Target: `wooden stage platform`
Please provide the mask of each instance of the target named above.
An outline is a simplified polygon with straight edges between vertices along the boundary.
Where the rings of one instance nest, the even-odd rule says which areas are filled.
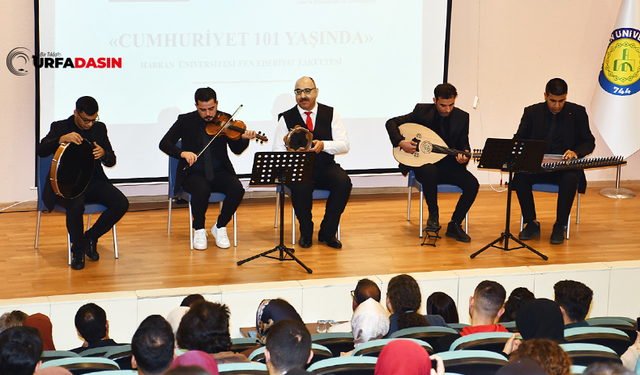
[[[85,270],[75,272],[67,264],[65,220],[61,213],[43,214],[39,248],[34,250],[37,211],[0,213],[0,263],[2,267],[0,299],[84,293],[233,284],[416,272],[464,269],[595,262],[640,259],[640,199],[610,199],[598,195],[599,187],[592,187],[582,196],[580,224],[575,224],[575,202],[572,213],[571,238],[562,245],[550,245],[549,238],[555,216],[556,194],[535,193],[538,217],[542,225],[542,236],[527,243],[550,258],[547,262],[524,248],[508,252],[491,247],[473,260],[470,255],[501,235],[505,225],[506,192],[481,191],[470,213],[469,234],[473,241],[465,244],[443,236],[458,194],[440,194],[440,207],[443,238],[437,241],[437,247],[420,246],[418,215],[418,194],[413,194],[412,221],[406,221],[406,194],[353,194],[341,221],[343,249],[337,250],[318,243],[316,236],[310,249],[297,248],[295,253],[314,273],[309,275],[297,263],[261,258],[237,267],[236,262],[274,247],[278,244],[279,229],[274,228],[275,198],[245,199],[238,210],[238,248],[218,249],[211,235],[207,251],[189,251],[188,213],[185,205],[174,210],[172,232],[167,234],[167,202],[152,204],[134,204],[117,226],[120,258],[114,260],[111,232],[101,238],[98,248],[101,258],[98,263],[87,260]],[[518,235],[520,207],[513,196],[511,231]],[[291,213],[288,198],[285,214],[285,241],[291,247]],[[317,229],[324,211],[324,201],[315,201],[314,214]],[[211,204],[207,224],[214,224],[218,205]],[[231,223],[228,234],[233,235]]]

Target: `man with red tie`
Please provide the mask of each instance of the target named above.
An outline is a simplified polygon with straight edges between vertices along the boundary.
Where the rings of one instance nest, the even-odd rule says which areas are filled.
[[[273,151],[287,151],[284,138],[290,130],[299,125],[311,131],[313,135],[312,147],[308,151],[317,152],[314,165],[312,178],[313,184],[307,185],[303,184],[287,185],[291,190],[291,199],[299,222],[301,235],[298,244],[305,249],[311,246],[314,226],[312,219],[312,195],[314,189],[330,190],[330,195],[327,200],[325,214],[318,233],[318,241],[324,243],[333,248],[341,248],[342,244],[336,237],[337,230],[341,215],[345,208],[349,198],[352,186],[349,176],[334,160],[334,155],[348,153],[350,146],[345,127],[337,111],[333,108],[316,102],[318,90],[313,79],[309,77],[302,77],[296,83],[294,92],[296,96],[297,105],[289,110],[279,114],[273,147]]]

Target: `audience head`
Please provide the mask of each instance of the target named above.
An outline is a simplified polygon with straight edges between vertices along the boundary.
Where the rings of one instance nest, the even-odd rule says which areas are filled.
[[[75,316],[75,325],[78,332],[83,339],[89,343],[98,342],[107,337],[108,333],[108,322],[106,316],[106,312],[99,306],[93,303],[89,303],[82,306],[77,312]]]
[[[47,351],[52,350],[56,350],[53,340],[52,331],[52,325],[51,321],[48,316],[40,313],[35,314],[31,315],[24,321],[23,325],[26,326],[35,328],[39,331],[43,344],[43,350]]]
[[[503,315],[500,317],[499,322],[506,322],[515,321],[518,312],[522,306],[527,302],[535,299],[534,294],[525,287],[520,287],[514,289],[505,303]]]
[[[284,319],[274,324],[269,331],[265,351],[265,359],[271,375],[276,374],[282,374],[297,368],[304,368],[311,360],[313,356],[311,349],[311,337],[309,332],[305,325],[300,321],[289,319]]]
[[[207,301],[203,301],[195,304],[189,309],[182,319],[177,332],[177,343],[180,348],[188,350],[198,350],[212,354],[229,350],[231,343],[229,328],[230,311],[226,305]]]
[[[519,358],[510,360],[509,363],[500,368],[496,373],[496,375],[548,375],[545,371],[540,364],[533,359],[528,357],[521,357]]]
[[[355,311],[358,305],[370,298],[373,298],[375,301],[380,302],[381,296],[381,292],[377,284],[369,279],[365,278],[360,280],[359,280],[352,294],[353,300],[353,310]]]
[[[179,307],[176,307],[168,314],[166,319],[169,323],[173,329],[174,335],[176,335],[181,321],[183,316],[184,316],[189,309],[189,307],[181,306],[177,306]]]
[[[163,375],[214,375],[199,366],[179,366],[169,370]],[[214,373],[218,375],[218,372]]]
[[[503,305],[506,297],[506,291],[502,285],[494,281],[488,280],[484,280],[478,284],[472,297],[470,297],[469,308],[469,313],[472,318],[473,325],[477,325],[492,324],[501,316],[504,311]]]
[[[456,305],[454,300],[450,296],[445,293],[441,292],[433,292],[428,298],[426,303],[427,313],[429,315],[441,315],[446,323],[459,323],[459,317]]]
[[[176,358],[171,365],[170,368],[173,369],[180,367],[199,367],[204,370],[206,370],[206,374],[218,375],[218,366],[216,360],[209,354],[202,351],[196,350],[191,350]]]
[[[0,332],[1,332],[11,327],[18,326],[22,326],[24,322],[29,315],[19,310],[12,310],[14,311],[4,313],[0,318]]]
[[[389,282],[387,290],[387,308],[391,312],[398,315],[398,329],[420,326],[429,326],[427,320],[418,311],[421,305],[421,293],[417,281],[412,277],[406,274],[402,274],[392,278]]]
[[[353,315],[351,320],[351,324],[354,341],[354,347],[371,340],[382,338],[386,335],[389,330],[389,317],[387,313],[380,303],[371,298],[369,298],[358,306]]]
[[[393,340],[384,346],[378,357],[375,367],[375,375],[430,375],[432,366],[430,356],[424,348],[415,342],[408,340]]]
[[[514,360],[525,357],[535,360],[544,370],[549,375],[569,375],[571,372],[571,367],[572,363],[569,357],[556,341],[545,339],[533,339],[522,342],[517,350],[510,355],[510,360]]]
[[[133,368],[137,367],[140,374],[149,375],[161,374],[168,369],[174,358],[175,348],[174,350],[175,340],[173,331],[169,323],[161,315],[152,315],[143,320],[134,334],[131,343],[132,354],[133,354],[132,360]]]
[[[202,295],[198,294],[193,294],[189,295],[183,299],[180,306],[187,307],[189,307],[194,304],[198,302],[204,301],[205,299]]]
[[[593,295],[593,291],[587,286],[581,282],[570,280],[558,281],[554,286],[555,298],[555,302],[559,305],[562,312],[565,324],[580,322],[584,321],[589,311]]]
[[[626,368],[622,365],[618,363],[610,362],[597,362],[591,364],[584,369],[583,375],[637,375],[636,372],[630,370]]]
[[[277,298],[279,299],[266,299],[261,302],[257,310],[256,317],[256,327],[259,341],[262,345],[266,344],[268,333],[272,326],[279,321],[286,319],[291,319],[303,323],[302,319],[293,306],[283,299]]]
[[[524,340],[537,339],[549,339],[559,343],[564,342],[564,324],[561,311],[558,305],[552,300],[541,298],[525,303],[516,316],[516,325],[519,332]]]
[[[42,341],[38,330],[32,327],[26,327],[18,326],[9,328],[0,333],[0,375],[32,375],[39,365],[40,360],[43,350]]]

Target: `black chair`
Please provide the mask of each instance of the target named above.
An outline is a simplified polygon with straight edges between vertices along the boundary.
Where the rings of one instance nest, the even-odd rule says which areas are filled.
[[[354,341],[353,336],[351,332],[326,332],[328,333],[313,334],[311,337],[312,343],[320,344],[328,348],[332,353],[334,357],[339,357],[341,352],[348,352],[354,349]]]
[[[382,339],[372,340],[368,342],[361,344],[356,348],[352,354],[352,356],[364,356],[377,357],[386,345],[390,342],[396,340],[409,340],[414,342],[421,346],[430,354],[434,353],[432,346],[426,342],[421,340],[410,338],[392,338],[388,339]]]
[[[586,319],[586,321],[590,326],[597,327],[606,327],[618,329],[624,332],[628,335],[631,342],[635,342],[637,335],[635,324],[636,324],[635,319],[628,318],[624,317],[595,317]]]
[[[480,350],[457,350],[443,352],[436,354],[443,359],[445,369],[449,373],[455,373],[467,375],[493,375],[503,366],[509,362],[504,355],[490,351]]]
[[[344,357],[339,357],[326,359],[315,363],[308,368],[307,371],[317,375],[327,375],[331,374],[348,375],[374,375],[377,357],[359,356],[346,356]]]
[[[231,341],[231,345],[230,349],[231,351],[236,353],[240,353],[248,349],[250,349],[258,346],[257,339],[255,338],[246,338],[242,337],[244,338],[232,338]]]
[[[264,363],[246,362],[241,362],[239,363],[228,363],[218,364],[218,370],[219,374],[232,375],[268,375],[268,371],[267,367]]]
[[[588,366],[592,363],[599,362],[607,362],[622,363],[618,355],[611,349],[602,345],[583,343],[564,343],[560,345],[570,358],[573,364],[576,365]]]
[[[476,333],[463,336],[455,340],[451,345],[450,350],[485,350],[500,353],[502,352],[506,343],[513,334],[510,332],[483,332],[479,333]]]
[[[116,370],[120,369],[116,362],[107,358],[97,357],[67,357],[69,358],[64,358],[48,361],[42,364],[41,368],[57,366],[67,369],[74,375],[78,375],[101,371]]]
[[[622,355],[632,343],[627,334],[620,330],[614,328],[604,327],[577,327],[575,328],[569,328],[564,330],[565,340],[569,343],[589,343],[602,345],[614,350],[618,356]]]
[[[450,327],[432,326],[428,326],[424,327],[412,327],[399,330],[391,334],[388,338],[410,338],[420,340],[426,342],[438,352],[439,346],[439,339],[445,336],[454,335],[458,336],[458,331]],[[448,347],[443,349],[448,350]]]
[[[312,347],[311,349],[314,355],[309,365],[313,364],[324,359],[332,358],[333,356],[332,352],[327,348],[323,346],[318,344],[312,343]],[[265,356],[265,347],[263,346],[252,352],[249,356],[250,361],[262,363],[266,363]]]

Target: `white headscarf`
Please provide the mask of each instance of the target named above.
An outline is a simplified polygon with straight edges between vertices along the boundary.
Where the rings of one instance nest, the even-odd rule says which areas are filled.
[[[389,330],[389,315],[380,303],[371,298],[369,298],[357,307],[352,317],[351,324],[354,340],[354,347],[371,340],[382,338],[386,335]]]

